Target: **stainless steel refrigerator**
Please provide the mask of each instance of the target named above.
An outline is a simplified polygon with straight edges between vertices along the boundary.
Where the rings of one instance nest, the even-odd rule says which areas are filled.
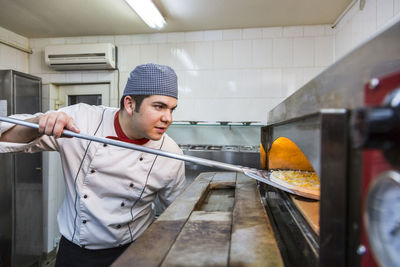
[[[43,251],[43,200],[42,157],[42,153],[27,154],[23,153],[16,154],[0,154],[0,266],[29,266],[39,264]],[[0,70],[0,112],[8,116],[14,114],[28,113],[31,114],[41,111],[41,78],[12,70]]]

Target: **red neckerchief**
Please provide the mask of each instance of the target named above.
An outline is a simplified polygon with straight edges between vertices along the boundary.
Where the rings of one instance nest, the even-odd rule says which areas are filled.
[[[117,136],[107,136],[106,138],[112,139],[135,144],[140,145],[142,145],[148,142],[150,140],[146,138],[145,138],[133,140],[134,139],[129,139],[124,133],[121,128],[118,115],[119,114],[119,110],[115,115],[114,120],[114,126]]]

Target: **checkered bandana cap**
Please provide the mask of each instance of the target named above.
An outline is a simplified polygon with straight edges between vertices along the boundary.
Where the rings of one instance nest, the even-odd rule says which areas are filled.
[[[139,65],[131,72],[122,96],[131,95],[162,95],[169,96],[173,97],[177,99],[178,97],[177,75],[171,67],[163,65],[149,63],[147,64]]]

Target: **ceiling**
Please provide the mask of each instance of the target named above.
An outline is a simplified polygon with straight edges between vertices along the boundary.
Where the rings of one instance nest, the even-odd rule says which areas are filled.
[[[168,25],[160,31],[150,29],[123,0],[0,0],[0,26],[28,38],[85,36],[102,35],[120,35],[159,32],[174,32],[225,29],[280,26],[303,25],[332,24],[353,0],[153,0],[165,17]]]

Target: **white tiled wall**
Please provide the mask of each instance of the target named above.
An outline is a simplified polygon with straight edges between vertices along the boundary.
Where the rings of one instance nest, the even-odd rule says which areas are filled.
[[[0,43],[0,69],[12,69],[23,72],[28,73],[28,54],[22,51],[16,49],[10,46]],[[0,41],[13,44],[24,48],[28,48],[28,39],[22,36],[1,27],[0,28]]]
[[[358,1],[333,29],[328,25],[258,28],[146,34],[115,36],[94,36],[36,39],[29,40],[33,53],[27,62],[27,54],[5,45],[0,44],[0,68],[11,68],[43,77],[43,83],[62,83],[109,82],[112,88],[111,101],[113,106],[118,105],[120,94],[123,90],[130,71],[138,64],[152,62],[171,65],[176,71],[179,78],[179,104],[174,120],[237,121],[266,121],[268,110],[277,104],[331,64],[377,32],[398,20],[400,11],[400,0],[367,0],[362,10]],[[97,43],[110,41],[118,47],[120,77],[119,84],[117,71],[58,72],[45,67],[42,51],[46,45],[54,44]],[[0,27],[0,39],[23,46],[27,45],[28,39]]]
[[[111,86],[111,105],[117,106],[130,71],[138,64],[152,62],[171,65],[176,71],[179,78],[179,106],[175,114],[174,120],[233,121],[256,121],[265,122],[269,110],[335,61],[382,29],[399,20],[400,0],[367,0],[362,10],[358,1],[333,29],[327,25],[277,27],[165,33],[112,36],[95,36],[33,39],[29,40],[33,53],[29,58],[29,69],[27,65],[27,54],[5,45],[0,44],[0,68],[11,68],[43,77],[43,83],[66,83],[109,82]],[[59,72],[47,68],[44,63],[43,50],[46,45],[56,44],[97,43],[100,42],[112,42],[118,47],[120,79],[118,84],[118,72],[114,71]],[[27,45],[28,39],[0,27],[0,39],[23,46]]]
[[[174,117],[175,120],[230,121],[266,121],[267,111],[281,101],[296,89],[333,62],[334,58],[334,39],[333,32],[328,25],[319,25],[315,26],[303,26],[202,31],[113,36],[75,37],[40,39],[31,39],[31,46],[34,52],[30,59],[30,67],[31,73],[42,77],[44,83],[51,83],[109,81],[116,91],[117,71],[87,72],[56,72],[44,66],[43,51],[45,45],[96,42],[113,42],[118,48],[120,78],[119,89],[121,95],[130,71],[138,64],[149,62],[170,65],[177,71],[179,82],[179,104]],[[113,106],[118,104],[116,92],[112,100]]]
[[[359,1],[355,4],[338,24],[334,30],[335,32],[335,59],[337,60],[361,44],[391,25],[400,20],[400,0],[366,0],[365,5],[361,11]]]
[[[179,83],[179,99],[178,108],[174,115],[174,120],[197,120],[213,122],[220,121],[255,121],[266,122],[268,111],[330,65],[382,29],[399,20],[400,0],[367,0],[362,10],[358,1],[333,29],[328,25],[277,27],[165,33],[111,36],[67,37],[63,38],[31,39],[31,47],[34,52],[29,61],[30,73],[43,77],[43,83],[94,82],[110,82],[112,90],[111,105],[116,106],[131,70],[138,64],[149,62],[170,65],[177,71]],[[120,78],[119,85],[117,71],[55,72],[44,65],[43,50],[46,45],[55,44],[98,43],[96,42],[110,42],[115,44],[118,48]]]

